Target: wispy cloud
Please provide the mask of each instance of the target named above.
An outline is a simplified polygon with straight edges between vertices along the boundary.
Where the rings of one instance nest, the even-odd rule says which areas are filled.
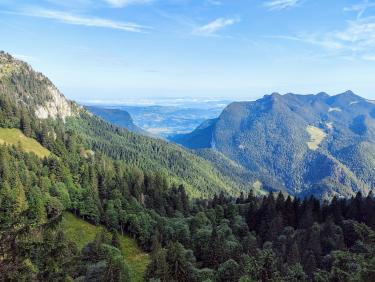
[[[373,60],[374,56],[369,54],[375,53],[375,17],[370,17],[366,18],[360,19],[348,22],[348,24],[343,30],[339,30],[323,33],[306,33],[293,36],[278,36],[274,38],[289,40],[298,41],[319,46],[338,55],[348,58],[348,57],[364,59],[365,60]]]
[[[134,23],[115,21],[108,19],[86,16],[78,15],[66,12],[55,10],[51,10],[39,8],[28,8],[17,14],[33,17],[43,18],[50,19],[67,24],[84,26],[91,27],[97,27],[121,30],[129,32],[135,32],[140,33],[145,32],[150,28]]]
[[[240,20],[236,18],[218,18],[204,25],[197,28],[192,32],[197,35],[207,36],[211,36],[216,35],[217,32],[226,27],[234,24],[239,22]]]
[[[134,4],[147,4],[152,2],[155,0],[105,0],[105,2],[106,2],[113,7],[119,8]]]
[[[204,3],[207,5],[219,6],[223,4],[221,1],[217,0],[206,0]]]
[[[343,47],[342,43],[332,39],[330,35],[326,34],[325,35],[316,33],[300,33],[302,34],[287,36],[282,35],[280,36],[267,36],[268,38],[277,39],[287,40],[305,43],[322,47],[328,50],[334,51],[342,49]]]
[[[301,2],[301,0],[271,0],[264,3],[264,6],[270,10],[281,10],[294,7],[300,4]]]
[[[362,58],[363,60],[370,61],[375,61],[375,54],[366,54],[368,55],[364,55]]]
[[[366,0],[362,2],[351,6],[347,7],[344,8],[344,11],[351,12],[356,12],[357,14],[357,19],[363,18],[362,17],[369,8],[374,8],[375,6],[375,2],[372,2],[368,0]]]

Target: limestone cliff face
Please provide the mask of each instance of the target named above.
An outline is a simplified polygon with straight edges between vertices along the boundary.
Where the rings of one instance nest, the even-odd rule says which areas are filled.
[[[35,111],[35,115],[40,119],[55,118],[60,118],[64,120],[69,117],[74,115],[74,111],[70,102],[54,87],[48,86],[48,90],[51,96],[51,100],[44,103],[44,105],[39,105]]]
[[[81,109],[74,103],[65,98],[65,96],[54,86],[50,80],[41,73],[35,71],[26,63],[16,59],[7,53],[0,52],[0,94],[9,96],[11,99],[15,99],[17,103],[22,104],[30,109],[30,112],[34,113],[37,118],[44,119],[50,118],[54,119],[59,118],[65,121],[66,118],[77,115]]]

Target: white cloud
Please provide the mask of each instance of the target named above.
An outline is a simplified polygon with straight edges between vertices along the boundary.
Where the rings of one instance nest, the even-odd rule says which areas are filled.
[[[153,0],[105,0],[105,2],[106,2],[113,7],[119,8],[134,4],[145,4],[153,2]]]
[[[24,10],[21,14],[28,16],[41,18],[52,19],[64,23],[74,25],[78,25],[92,27],[98,27],[114,29],[126,31],[131,32],[146,32],[147,27],[133,23],[122,22],[101,18],[76,15],[70,13],[54,10],[50,10],[38,8],[33,8]]]
[[[370,61],[374,61],[375,63],[375,55],[371,54],[366,54],[368,55],[364,55],[362,58],[363,60]]]
[[[194,30],[193,33],[197,35],[211,36],[214,35],[220,30],[226,27],[234,24],[240,21],[238,20],[240,19],[230,18],[218,18],[209,23],[199,27]]]
[[[360,19],[366,11],[370,8],[371,8],[375,7],[375,2],[371,2],[368,0],[366,0],[362,2],[351,6],[347,7],[344,8],[344,11],[351,12],[357,12],[357,18]]]
[[[264,3],[264,6],[267,8],[271,10],[281,10],[294,7],[300,4],[301,0],[272,0]]]
[[[298,41],[319,46],[338,55],[348,58],[348,57],[357,58],[368,60],[373,60],[374,56],[369,54],[375,53],[375,17],[370,17],[366,18],[360,19],[348,22],[347,26],[343,29],[324,33],[319,33],[301,34],[294,36],[278,36],[273,38],[275,38]]]

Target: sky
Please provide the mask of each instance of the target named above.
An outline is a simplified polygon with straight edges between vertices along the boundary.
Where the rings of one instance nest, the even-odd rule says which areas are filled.
[[[183,97],[243,99],[254,99],[273,92],[305,94],[323,92],[336,95],[349,89],[364,97],[375,99],[375,0],[164,0],[0,0],[0,49],[28,62],[37,70],[47,75],[67,97],[79,101],[125,101],[129,98]]]

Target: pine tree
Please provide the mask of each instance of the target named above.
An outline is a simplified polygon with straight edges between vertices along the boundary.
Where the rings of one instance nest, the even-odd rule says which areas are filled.
[[[24,111],[23,110],[20,121],[20,125],[21,129],[26,136],[31,137],[32,133],[31,124],[30,116],[29,118],[28,114]]]
[[[287,256],[286,261],[288,265],[294,265],[300,262],[300,255],[299,248],[296,242],[294,242],[291,246],[287,254]]]
[[[155,278],[160,280],[160,282],[167,282],[171,281],[170,275],[169,272],[169,267],[166,260],[167,252],[165,249],[160,249],[156,252],[152,253],[151,262],[148,267],[147,269],[146,276],[148,278]]]

